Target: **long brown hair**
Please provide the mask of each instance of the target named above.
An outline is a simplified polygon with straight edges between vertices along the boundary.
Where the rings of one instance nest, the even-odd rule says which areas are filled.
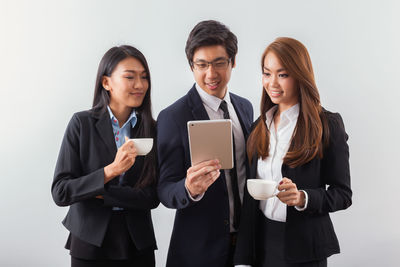
[[[323,146],[326,144],[329,137],[329,132],[326,119],[321,108],[319,93],[315,83],[314,75],[311,60],[306,47],[298,41],[292,38],[284,37],[280,37],[270,44],[265,50],[262,56],[261,63],[262,71],[264,66],[264,60],[267,54],[271,52],[278,57],[284,67],[295,80],[299,91],[299,115],[296,126],[294,130],[290,146],[286,155],[283,160],[283,163],[293,168],[308,162],[317,156],[323,158]],[[255,156],[264,158],[268,157],[270,134],[266,124],[266,112],[275,105],[263,87],[260,109],[261,116],[258,122],[255,126],[247,141],[247,153],[250,160]]]

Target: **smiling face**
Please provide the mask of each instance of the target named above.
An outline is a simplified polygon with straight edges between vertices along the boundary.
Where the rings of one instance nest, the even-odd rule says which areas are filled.
[[[283,111],[298,103],[299,101],[299,90],[297,87],[296,81],[288,72],[283,66],[281,62],[277,56],[273,52],[268,52],[264,59],[263,66],[263,80],[262,78],[263,87],[273,103],[279,105],[279,110]]]
[[[139,60],[130,56],[120,61],[113,71],[111,76],[103,76],[103,87],[110,93],[110,102],[109,104],[112,109],[121,110],[136,108],[141,105],[149,87],[149,83],[145,69]]]
[[[234,66],[231,62],[224,46],[220,45],[216,45],[212,46],[204,46],[197,49],[193,55],[193,59],[192,60],[194,64],[192,69],[196,83],[206,92],[211,95],[215,96],[221,99],[225,96],[227,89],[227,85],[230,79],[231,73]],[[213,62],[213,64],[209,64],[208,68],[203,70],[196,67],[196,63],[206,64],[209,62]],[[224,61],[229,61],[225,67],[220,67],[222,66],[217,64]]]

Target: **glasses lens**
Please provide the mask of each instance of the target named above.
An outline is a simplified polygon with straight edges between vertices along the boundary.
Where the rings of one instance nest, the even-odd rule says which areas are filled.
[[[228,60],[221,60],[214,62],[213,65],[216,69],[223,69],[227,68],[228,64]]]
[[[207,70],[210,64],[215,69],[222,70],[227,68],[229,64],[230,60],[228,59],[222,59],[212,62],[201,61],[193,62],[193,64],[194,68],[198,70],[203,71]]]
[[[194,65],[196,69],[201,70],[206,70],[208,68],[208,64],[204,62],[194,62]]]

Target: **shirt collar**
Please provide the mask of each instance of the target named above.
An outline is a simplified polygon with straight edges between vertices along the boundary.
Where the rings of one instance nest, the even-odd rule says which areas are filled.
[[[298,103],[281,113],[281,119],[286,118],[291,122],[296,121],[299,115],[299,103]],[[270,128],[274,115],[278,107],[278,105],[274,105],[273,107],[269,109],[266,113],[266,123],[268,128]]]
[[[286,116],[291,122],[296,121],[299,115],[299,103],[296,104],[288,109],[289,110],[284,111],[281,116]]]
[[[215,96],[210,95],[207,93],[196,83],[195,85],[197,92],[198,92],[203,103],[209,107],[216,112],[217,112],[219,108],[222,101],[225,100],[229,106],[230,103],[231,105],[230,97],[228,89],[223,99],[223,100]]]
[[[274,105],[273,107],[269,109],[266,113],[266,124],[268,128],[269,129],[271,125],[274,115],[278,107],[278,105]]]
[[[132,128],[134,127],[137,121],[137,118],[135,109],[132,109],[132,111],[128,119],[125,123],[121,128],[123,128],[129,123],[130,123]],[[112,112],[110,107],[107,104],[107,107],[110,117],[112,124],[113,125],[119,126],[118,120],[117,119]]]

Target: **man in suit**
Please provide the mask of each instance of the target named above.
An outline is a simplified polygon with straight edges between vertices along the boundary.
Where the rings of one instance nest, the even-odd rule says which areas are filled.
[[[232,261],[240,215],[240,209],[246,176],[246,166],[245,141],[250,129],[253,118],[253,111],[251,103],[247,100],[229,92],[227,87],[232,70],[235,66],[235,58],[237,51],[237,40],[235,35],[224,25],[216,21],[202,21],[195,26],[189,35],[186,45],[186,54],[196,82],[186,95],[159,113],[157,121],[158,154],[160,173],[158,188],[159,198],[166,207],[177,209],[168,255],[167,267],[184,267],[198,266],[217,267],[234,266]],[[187,127],[187,122],[191,120],[225,119],[232,119],[233,131],[235,167],[231,170],[221,170],[217,159],[204,162],[191,166]]]

